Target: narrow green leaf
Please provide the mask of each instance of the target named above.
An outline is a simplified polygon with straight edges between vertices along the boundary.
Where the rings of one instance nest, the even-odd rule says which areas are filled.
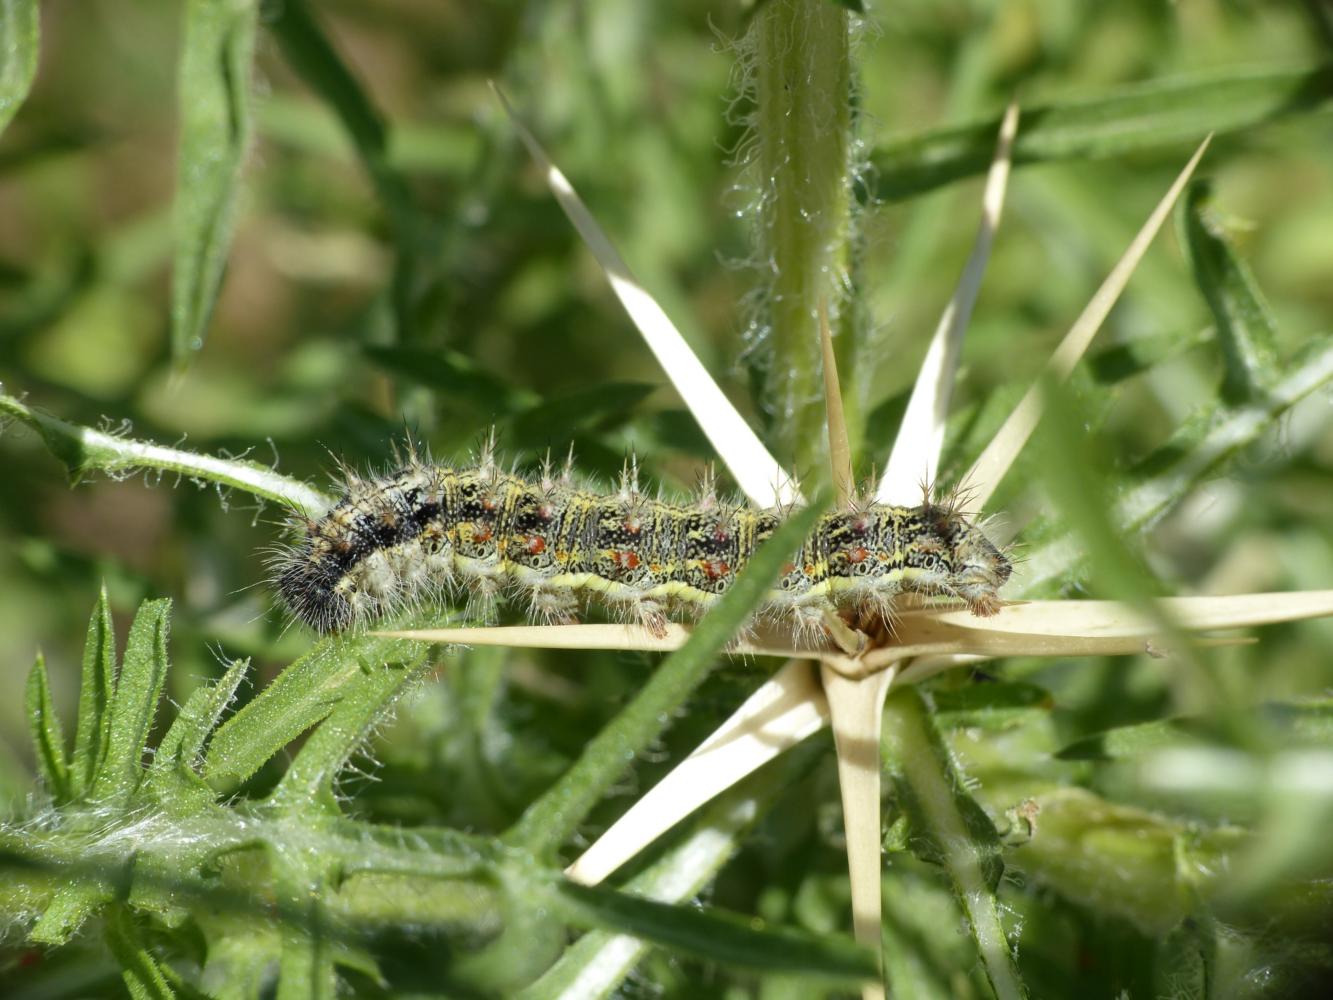
[[[1210,341],[1214,334],[1206,328],[1186,333],[1175,331],[1162,334],[1142,336],[1108,347],[1088,357],[1087,366],[1092,379],[1099,385],[1113,385],[1146,371],[1163,362]]]
[[[1184,425],[1173,437],[1134,470],[1138,482],[1120,497],[1114,516],[1119,533],[1129,536],[1145,529],[1181,501],[1199,483],[1220,472],[1247,447],[1273,428],[1294,405],[1333,380],[1333,338],[1321,337],[1306,346],[1297,358],[1287,364],[1282,378],[1260,401],[1241,407],[1219,406]],[[1080,566],[1087,554],[1076,541],[1066,536],[1032,549],[1025,560],[1026,596],[1038,594],[1044,585],[1060,579]]]
[[[83,655],[75,742],[70,773],[70,792],[73,799],[83,798],[92,787],[95,776],[105,756],[109,738],[109,708],[112,699],[115,667],[115,638],[106,588],[103,583],[89,624]]]
[[[346,762],[372,732],[373,728],[425,663],[429,646],[399,642],[381,649],[375,657],[361,659],[361,672],[343,688],[337,704],[301,748],[269,800],[280,808],[300,808],[314,801],[336,808],[333,784]]]
[[[113,898],[112,890],[85,877],[60,887],[29,933],[28,940],[38,944],[57,946],[67,943],[84,922]]]
[[[466,356],[450,350],[365,346],[362,351],[369,359],[393,375],[430,388],[442,390],[452,402],[460,397],[485,412],[504,414],[536,403],[533,394],[516,389],[480,367]]]
[[[249,659],[235,660],[220,679],[213,684],[202,686],[191,693],[164,737],[155,754],[150,769],[152,780],[161,783],[175,779],[178,794],[182,782],[191,787],[207,787],[195,771],[203,746],[235,694],[249,667]]]
[[[533,803],[504,837],[540,855],[554,850],[570,836],[608,789],[619,779],[631,761],[661,734],[675,714],[710,671],[718,654],[769,592],[786,561],[806,537],[823,509],[821,501],[793,513],[756,552],[729,590],[702,619],[687,642],[662,663],[633,700],[587,744],[578,761],[549,790]]]
[[[39,650],[35,663],[28,676],[25,695],[27,717],[39,770],[54,799],[58,802],[70,800],[69,771],[65,755],[63,730],[51,700],[48,675],[44,659]]]
[[[218,729],[208,744],[203,773],[209,784],[220,792],[230,791],[259,770],[265,763],[297,737],[329,715],[344,696],[353,690],[353,682],[368,672],[362,663],[375,664],[395,658],[401,643],[373,637],[361,636],[349,638],[334,637],[321,640],[311,651],[288,666],[262,692]]]
[[[1278,376],[1275,322],[1247,265],[1237,254],[1224,225],[1212,207],[1211,184],[1205,180],[1195,180],[1188,189],[1179,214],[1182,244],[1186,247],[1197,284],[1212,313],[1225,360],[1223,398],[1233,405],[1253,401],[1272,387]]]
[[[106,754],[93,779],[92,797],[100,799],[125,799],[137,788],[144,775],[142,761],[168,667],[166,644],[170,621],[171,602],[167,599],[145,601],[141,605],[131,626],[128,640],[109,710],[109,736]]]
[[[937,723],[945,728],[973,728],[989,731],[998,731],[1022,724],[1032,718],[1034,713],[1047,713],[1054,707],[1054,701],[1049,691],[1037,685],[1020,682],[994,682],[990,683],[971,683],[959,688],[933,691],[932,695]]]
[[[505,441],[511,440],[520,445],[535,447],[551,441],[552,427],[559,427],[564,434],[571,434],[624,415],[654,392],[657,386],[648,383],[608,381],[589,389],[582,389],[543,401],[516,415],[504,429]]]
[[[233,230],[235,207],[251,133],[249,90],[258,6],[257,0],[186,0],[178,77],[179,141],[175,203],[176,239],[172,280],[172,355],[179,363],[202,346],[224,273]]]
[[[27,96],[35,76],[39,53],[39,24],[37,0],[0,0],[0,134],[5,129]]]
[[[898,804],[908,818],[913,849],[924,858],[941,864],[947,872],[987,977],[1000,1000],[1017,1000],[1028,995],[1001,922],[997,889],[1004,870],[998,833],[984,809],[970,796],[919,690],[914,685],[892,692],[886,700],[883,725],[883,761],[892,776]]]
[[[811,773],[826,756],[827,745],[813,740],[789,752],[720,795],[683,824],[682,837],[628,880],[621,890],[662,902],[682,903],[700,893],[738,848],[746,833],[782,793]],[[516,995],[523,1000],[595,1000],[614,995],[648,949],[646,941],[634,946],[622,936],[607,930],[593,930],[578,938],[543,975]]]
[[[1333,64],[1308,69],[1218,74],[1130,86],[1094,98],[1022,107],[1022,125],[1013,150],[1013,165],[1076,158],[1102,158],[1195,143],[1210,132],[1225,135],[1288,116],[1322,109],[1333,101]],[[989,166],[1001,117],[997,115],[982,122],[931,130],[890,140],[871,153],[881,198],[904,199],[965,177],[982,174]]]
[[[158,963],[144,942],[130,910],[121,904],[109,908],[106,915],[106,940],[121,969],[122,978],[134,1000],[174,1000],[176,994],[168,984]]]
[[[677,952],[727,965],[761,970],[770,974],[790,974],[844,981],[863,981],[878,978],[876,957],[847,938],[830,933],[817,937],[780,929],[761,929],[753,919],[741,918],[718,910],[663,903],[603,887],[590,887],[563,880],[555,889],[572,921],[636,936]]]
[[[1056,753],[1057,758],[1069,760],[1102,760],[1125,759],[1167,748],[1198,745],[1226,734],[1215,717],[1178,717],[1119,727],[1071,743]],[[1333,698],[1314,698],[1295,702],[1274,702],[1259,706],[1259,721],[1265,724],[1274,742],[1283,746],[1298,745],[1325,747],[1333,744]]]

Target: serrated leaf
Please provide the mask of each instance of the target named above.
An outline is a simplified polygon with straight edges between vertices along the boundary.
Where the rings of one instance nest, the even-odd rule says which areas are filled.
[[[142,761],[168,667],[166,643],[169,629],[171,602],[167,598],[142,602],[131,626],[127,645],[108,712],[109,722],[106,754],[93,779],[91,798],[124,800],[137,788],[144,775]]]
[[[1333,101],[1333,65],[1305,69],[1222,74],[1148,83],[1124,88],[1092,98],[1021,107],[1023,126],[1014,146],[1014,165],[1077,158],[1101,158],[1154,149],[1168,149],[1198,140],[1210,133],[1226,135],[1286,116],[1317,110]],[[909,197],[987,170],[1000,120],[998,115],[984,121],[930,130],[889,140],[872,153],[871,161],[879,182],[878,195],[892,200]]]
[[[65,755],[63,730],[51,700],[48,675],[44,658],[40,651],[28,676],[25,693],[26,712],[36,758],[41,775],[56,802],[66,801],[70,798],[69,771]]]
[[[258,8],[258,0],[186,0],[178,76],[179,145],[177,163],[177,186],[174,205],[176,232],[172,275],[171,350],[178,364],[202,346],[222,281],[233,232],[235,208],[251,132],[249,90]]]
[[[82,925],[90,917],[103,907],[114,895],[109,888],[85,879],[60,886],[28,935],[28,940],[39,944],[56,946],[65,944]]]
[[[114,689],[115,639],[107,592],[103,583],[88,626],[82,663],[76,734],[70,773],[71,798],[82,798],[92,788],[95,776],[105,756],[109,738],[109,711]]]
[[[394,650],[401,647],[389,640],[364,636],[349,638],[328,638],[315,645],[309,653],[289,665],[257,696],[218,729],[209,742],[203,770],[204,779],[218,792],[228,792],[257,772],[273,756],[307,730],[328,716],[343,697],[353,691],[352,682],[367,671],[363,664],[382,663],[395,656]]]
[[[1250,402],[1266,392],[1279,377],[1275,322],[1247,265],[1236,251],[1221,219],[1213,208],[1210,182],[1196,179],[1187,190],[1180,216],[1181,242],[1187,250],[1195,280],[1212,313],[1225,363],[1223,398],[1231,404]]]
[[[37,68],[39,52],[39,21],[37,0],[0,0],[0,135],[4,131],[29,93]]]
[[[336,811],[333,783],[351,755],[362,745],[374,726],[417,673],[416,668],[422,665],[427,647],[400,642],[361,662],[362,671],[346,684],[335,707],[321,722],[288,767],[269,800],[279,807],[302,808],[317,800]]]
[[[166,782],[174,779],[193,787],[206,786],[194,769],[206,741],[235,694],[249,667],[249,659],[234,661],[220,679],[212,684],[200,687],[191,693],[161,742],[151,764],[151,778],[156,782]]]
[[[175,1000],[176,994],[168,983],[158,962],[142,940],[142,936],[129,909],[121,904],[108,909],[106,916],[106,940],[121,970],[121,975],[133,1000]]]
[[[720,911],[663,903],[606,888],[561,881],[555,890],[575,922],[629,934],[678,952],[732,966],[835,980],[872,980],[878,976],[877,962],[873,954],[839,935],[827,934],[816,937],[785,930],[757,928],[755,922]]]

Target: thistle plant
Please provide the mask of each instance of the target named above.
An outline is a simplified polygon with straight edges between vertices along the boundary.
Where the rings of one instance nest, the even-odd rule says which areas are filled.
[[[868,110],[883,79],[871,46],[907,57],[915,47],[865,29],[925,30],[926,12],[887,15],[825,0],[768,0],[725,24],[739,40],[699,85],[716,102],[731,59],[735,157],[717,157],[747,232],[685,225],[687,200],[635,221],[655,197],[601,157],[623,149],[660,180],[663,142],[649,81],[690,92],[665,54],[693,35],[687,21],[613,4],[533,9],[494,72],[498,101],[475,79],[457,84],[469,121],[416,126],[379,110],[378,81],[305,0],[276,7],[192,0],[182,14],[173,234],[150,223],[101,247],[90,288],[23,269],[16,335],[57,334],[96,356],[86,318],[169,258],[172,274],[154,371],[58,369],[33,345],[0,396],[14,496],[32,497],[49,453],[75,481],[147,476],[121,488],[181,510],[177,556],[145,570],[104,526],[89,559],[63,540],[61,525],[100,524],[90,503],[39,538],[18,499],[15,586],[94,603],[73,695],[68,642],[38,655],[26,679],[22,730],[37,783],[12,775],[0,840],[8,980],[45,993],[220,996],[432,993],[567,998],[723,988],[766,996],[1314,995],[1333,972],[1327,927],[1329,712],[1322,617],[1333,612],[1326,531],[1302,510],[1326,501],[1327,394],[1333,350],[1299,294],[1267,300],[1227,206],[1228,164],[1245,162],[1251,135],[1282,135],[1297,150],[1333,91],[1327,67],[1235,69],[1007,104],[992,85],[1013,14],[979,11],[952,55],[949,125],[890,138]],[[280,540],[286,513],[316,518],[337,498],[312,476],[322,445],[353,469],[385,463],[406,420],[438,457],[468,462],[467,447],[489,426],[525,465],[572,440],[582,475],[607,474],[633,448],[644,476],[670,490],[713,462],[751,504],[790,512],[713,608],[694,624],[474,625],[461,607],[411,607],[372,628],[316,639],[274,614],[255,550]],[[817,635],[754,624],[752,615],[825,507],[919,502],[923,482],[960,496],[1019,562],[995,617],[903,597],[885,627],[829,614]],[[254,250],[294,282],[368,288],[355,309],[316,294],[302,306],[335,334],[291,337],[275,381],[231,382],[208,365],[236,331],[234,299]],[[1028,337],[991,300],[1016,215],[1030,232],[1096,259],[1054,337]],[[21,153],[41,146],[37,5],[18,1],[0,10],[0,128]],[[730,367],[691,314],[713,277],[684,293],[671,273],[679,246],[746,257],[727,285],[741,361]],[[959,197],[978,236],[933,333],[913,321],[950,228],[933,189],[983,174],[984,190]],[[367,240],[365,217],[301,177],[342,155],[363,171],[383,232]],[[341,228],[313,238],[251,206],[270,178],[293,213],[322,211]],[[890,274],[873,269],[876,224],[910,198]],[[1138,157],[1153,198],[1095,176]],[[685,408],[644,405],[661,372]],[[1028,316],[1070,303],[1039,281]],[[687,129],[677,136],[687,162],[715,145]],[[892,328],[876,313],[886,293],[904,297]],[[1179,252],[1153,250],[1174,212]],[[1088,232],[1068,230],[1060,199],[1078,206]],[[1152,334],[1150,302],[1176,325]],[[599,267],[624,313],[589,279]]]

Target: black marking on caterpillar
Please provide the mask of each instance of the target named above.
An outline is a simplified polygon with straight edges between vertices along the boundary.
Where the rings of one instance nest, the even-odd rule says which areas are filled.
[[[410,458],[404,466],[382,477],[365,479],[349,474],[341,499],[324,517],[300,521],[301,542],[278,552],[272,563],[277,590],[291,614],[320,632],[338,632],[383,618],[413,604],[465,596],[485,614],[501,595],[525,599],[532,619],[550,624],[574,621],[586,597],[659,633],[668,618],[697,619],[728,588],[755,549],[777,528],[783,513],[719,501],[709,484],[695,504],[675,504],[641,494],[635,473],[628,467],[617,492],[606,495],[575,487],[568,474],[530,477],[503,472],[485,455],[477,468],[455,468]],[[894,596],[906,592],[960,599],[978,616],[991,616],[1001,608],[997,593],[1012,572],[1010,560],[954,506],[927,501],[916,507],[869,504],[823,516],[768,596],[759,615],[787,619],[794,628],[821,630],[826,610],[890,620]]]

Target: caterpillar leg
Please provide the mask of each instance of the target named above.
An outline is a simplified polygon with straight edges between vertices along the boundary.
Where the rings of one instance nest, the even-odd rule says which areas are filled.
[[[534,586],[529,593],[529,616],[533,621],[543,624],[551,625],[576,623],[578,619],[578,600],[566,590],[557,590]]]
[[[631,620],[635,620],[657,638],[664,638],[667,634],[667,625],[668,621],[666,609],[660,602],[653,600],[638,600],[629,603],[627,609]]]

